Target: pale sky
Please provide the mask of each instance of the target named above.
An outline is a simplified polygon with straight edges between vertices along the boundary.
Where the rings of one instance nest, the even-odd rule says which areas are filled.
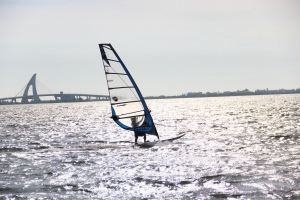
[[[217,92],[242,90],[247,88],[252,91],[256,89],[295,89],[300,87],[300,1],[296,0],[205,0],[147,0],[118,0],[0,0],[0,98],[16,95],[27,83],[33,74],[37,73],[37,80],[54,92],[75,93],[108,94],[100,52],[98,47],[98,43],[111,43],[131,73],[144,96],[157,95],[178,95],[189,92]]]

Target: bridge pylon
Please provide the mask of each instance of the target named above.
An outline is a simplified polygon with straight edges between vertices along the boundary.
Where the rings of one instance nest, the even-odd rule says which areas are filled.
[[[21,102],[22,103],[28,103],[28,91],[30,87],[31,86],[32,86],[33,100],[33,102],[41,102],[41,101],[37,93],[36,86],[36,74],[34,74],[28,83],[24,91],[23,96]]]

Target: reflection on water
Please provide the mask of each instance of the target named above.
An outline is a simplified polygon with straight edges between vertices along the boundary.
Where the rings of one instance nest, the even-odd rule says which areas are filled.
[[[255,199],[300,199],[300,138],[300,95],[274,95],[268,96],[227,97],[182,99],[147,100],[162,139],[173,137],[180,133],[186,133],[185,137],[175,141],[156,145],[150,148],[133,147],[133,133],[120,129],[110,118],[109,102],[97,102],[0,106],[0,197],[16,198],[21,197],[28,198],[53,199],[100,199],[199,199],[232,198]],[[146,139],[154,140],[156,136],[150,136]]]

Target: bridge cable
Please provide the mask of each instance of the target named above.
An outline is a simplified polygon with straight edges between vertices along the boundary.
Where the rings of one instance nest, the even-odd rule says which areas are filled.
[[[39,86],[37,86],[36,89],[37,89],[37,93],[40,94],[45,94],[47,93],[43,91],[45,90]]]
[[[43,85],[38,84],[37,87],[38,94],[45,94],[50,93],[44,88],[46,87],[41,86]]]
[[[27,85],[27,84],[14,96],[17,97],[23,90],[24,92],[24,90]]]
[[[36,87],[38,94],[45,94],[50,93],[46,91],[44,87],[41,86],[43,85],[37,84],[37,89]]]
[[[42,87],[37,87],[42,90],[44,90],[41,92],[45,92],[46,95],[46,93],[53,94],[55,93],[47,87],[41,82],[38,80],[36,80],[38,84],[37,85]]]

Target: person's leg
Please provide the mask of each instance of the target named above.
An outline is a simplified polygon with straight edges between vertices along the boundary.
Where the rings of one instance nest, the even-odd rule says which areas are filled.
[[[146,142],[146,134],[144,134],[144,142]]]
[[[138,135],[135,131],[135,144],[137,144]]]

